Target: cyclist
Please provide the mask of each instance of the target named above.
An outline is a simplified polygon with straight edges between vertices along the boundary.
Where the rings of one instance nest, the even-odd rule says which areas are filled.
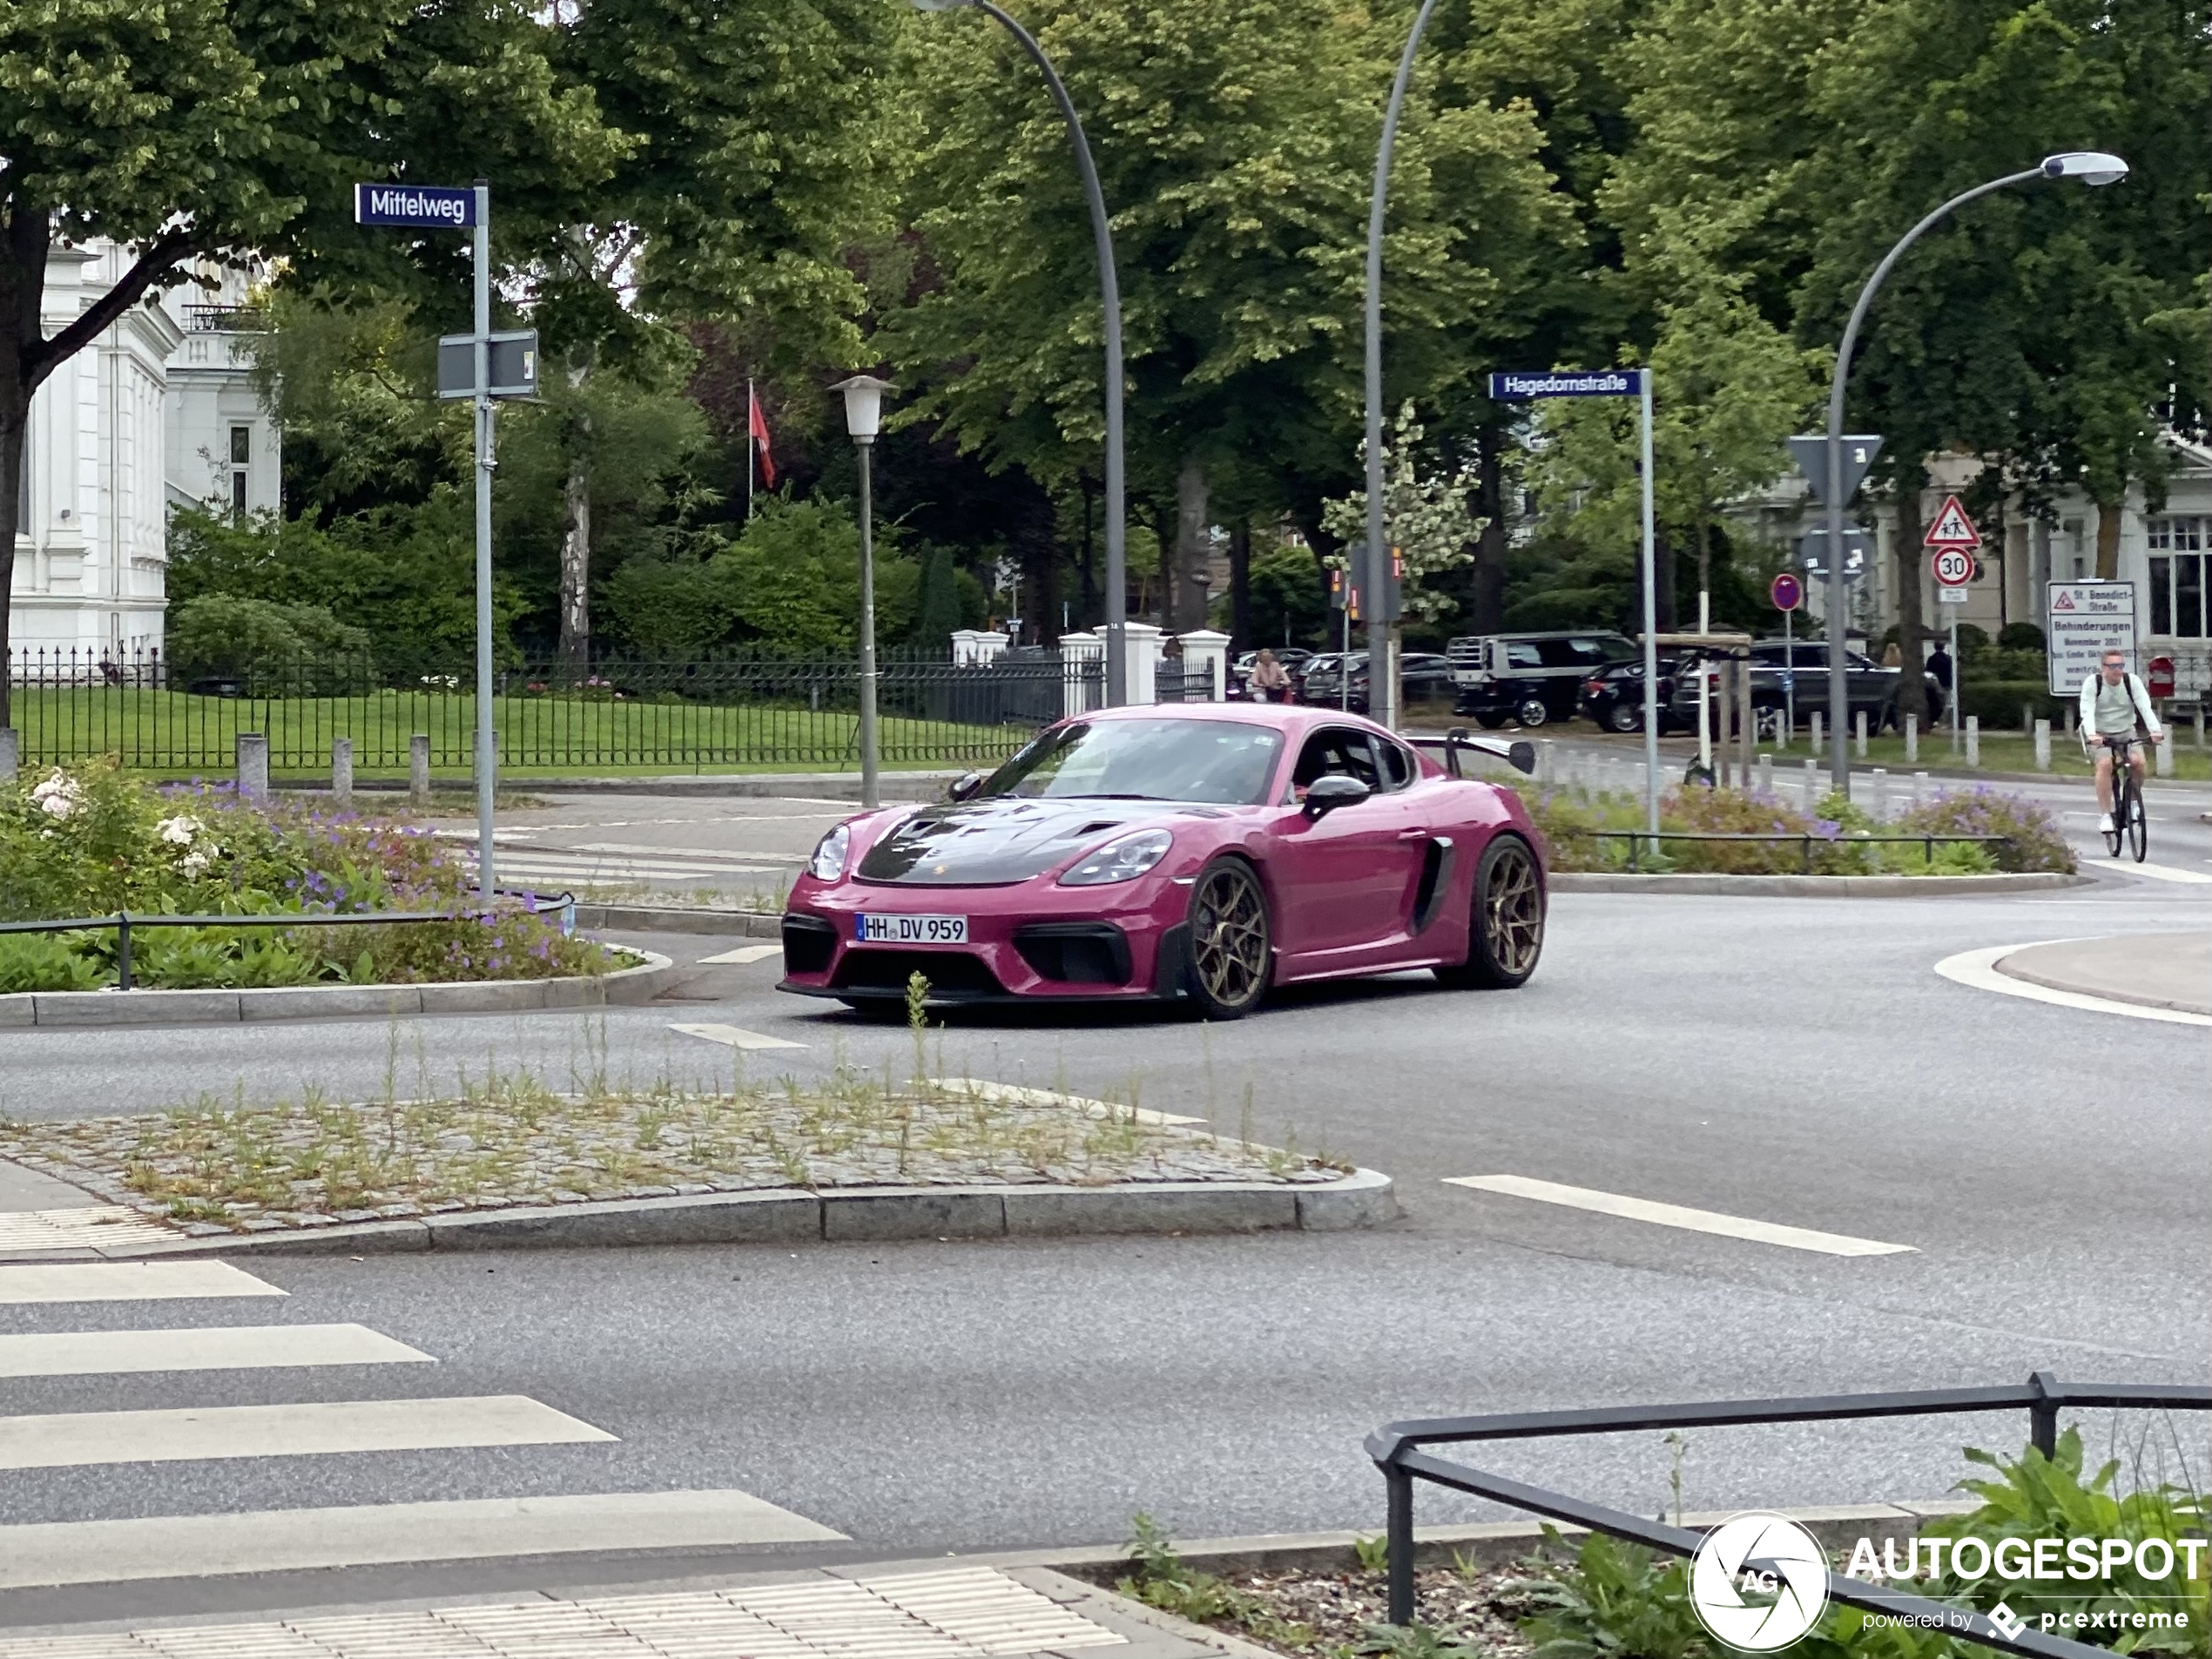
[[[2139,721],[2150,743],[2162,742],[2164,732],[2142,681],[2127,668],[2127,653],[2116,649],[2104,652],[2099,670],[2086,678],[2080,693],[2080,732],[2085,748],[2094,747],[2096,791],[2101,813],[2099,831],[2108,835],[2114,832],[2114,750],[2104,739],[2136,738]],[[2145,759],[2140,752],[2130,752],[2129,763],[2140,786],[2145,772]]]

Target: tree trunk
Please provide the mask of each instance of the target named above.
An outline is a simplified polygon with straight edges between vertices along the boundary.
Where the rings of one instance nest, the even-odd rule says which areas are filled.
[[[558,653],[561,664],[580,681],[589,675],[590,631],[589,585],[590,567],[591,504],[589,462],[580,442],[570,456],[563,493],[563,521],[560,560],[559,598],[560,616]],[[588,416],[579,418],[579,437],[589,435]]]
[[[1174,507],[1162,506],[1155,508],[1154,521],[1157,550],[1152,612],[1155,623],[1166,635],[1173,632],[1173,601],[1177,516]]]
[[[1926,484],[1925,466],[1916,458],[1900,461],[1897,483],[1897,531],[1893,549],[1898,590],[1898,642],[1902,662],[1897,705],[1900,724],[1905,716],[1916,716],[1924,732],[1931,728],[1924,668],[1925,659],[1922,570],[1926,550],[1923,548],[1922,495]],[[1951,670],[1956,680],[1957,664]]]
[[[1477,537],[1473,574],[1470,624],[1474,634],[1491,634],[1504,629],[1507,543],[1503,455],[1507,437],[1501,424],[1485,424],[1479,434],[1477,509],[1484,522]]]
[[[11,362],[0,361],[0,732],[10,728],[13,661],[10,641],[12,580],[19,526],[18,510],[30,392]],[[0,339],[0,359],[15,357]]]
[[[2114,501],[2100,499],[2095,502],[2098,511],[2095,573],[2102,580],[2116,579],[2118,573],[2119,545],[2124,510],[2125,490],[2123,486]]]
[[[1177,480],[1177,524],[1170,613],[1173,631],[1179,633],[1207,626],[1207,585],[1199,579],[1205,572],[1211,551],[1209,538],[1209,489],[1203,464],[1194,457],[1184,460]]]
[[[1082,532],[1078,565],[1080,627],[1086,630],[1109,621],[1101,609],[1095,560],[1094,507],[1099,488],[1087,474],[1080,474],[1078,480],[1082,502]]]
[[[1051,496],[1042,485],[1030,482],[1024,490],[1025,500],[1016,538],[1023,591],[1019,597],[1027,634],[1026,643],[1048,646],[1056,644],[1060,635],[1060,550],[1056,533],[1057,515]]]
[[[1653,573],[1655,630],[1662,634],[1677,631],[1678,607],[1676,591],[1676,555],[1671,538],[1663,529],[1655,529]],[[1642,624],[1641,605],[1631,631],[1641,635]],[[1640,570],[1636,590],[1639,603],[1642,597],[1642,577]]]
[[[1230,629],[1232,637],[1229,649],[1231,655],[1254,649],[1251,580],[1251,528],[1249,517],[1239,517],[1231,528],[1229,546],[1231,583]]]

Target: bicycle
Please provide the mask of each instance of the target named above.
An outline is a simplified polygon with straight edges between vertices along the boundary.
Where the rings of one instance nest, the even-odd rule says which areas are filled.
[[[2132,851],[2134,862],[2143,863],[2147,851],[2147,820],[2140,783],[2132,764],[2131,752],[2139,738],[2106,736],[2097,740],[2113,753],[2113,808],[2110,817],[2111,829],[2102,832],[2109,857],[2119,858],[2124,838]]]

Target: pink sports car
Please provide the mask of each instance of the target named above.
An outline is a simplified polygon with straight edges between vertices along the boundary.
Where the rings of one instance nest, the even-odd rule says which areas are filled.
[[[901,1011],[912,974],[923,974],[933,1003],[1184,1000],[1203,1017],[1230,1020],[1252,1010],[1271,987],[1423,968],[1450,986],[1517,988],[1536,968],[1547,910],[1541,841],[1513,791],[1458,776],[1460,750],[1493,752],[1528,770],[1530,746],[1452,734],[1440,763],[1377,724],[1325,709],[1238,704],[1135,706],[1083,715],[1051,726],[990,775],[963,778],[943,805],[894,806],[850,819],[825,836],[792,888],[782,927],[786,990],[887,1014]]]

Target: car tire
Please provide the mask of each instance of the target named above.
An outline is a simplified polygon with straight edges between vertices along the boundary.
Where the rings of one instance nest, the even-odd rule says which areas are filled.
[[[1465,963],[1433,969],[1440,983],[1451,988],[1518,988],[1532,976],[1541,955],[1546,914],[1546,900],[1540,866],[1529,844],[1516,833],[1501,833],[1491,839],[1479,861],[1474,881],[1468,954]]]
[[[1507,725],[1509,717],[1503,713],[1493,711],[1479,712],[1474,717],[1480,726],[1486,731],[1494,731],[1501,729]]]
[[[1607,713],[1602,724],[1609,731],[1622,734],[1631,733],[1641,730],[1643,724],[1642,712],[1640,707],[1617,702]]]
[[[1238,1020],[1256,1008],[1266,995],[1273,964],[1271,921],[1264,893],[1252,867],[1240,859],[1223,856],[1204,866],[1193,883],[1189,909],[1189,964],[1184,988],[1195,1012],[1207,1021]]]
[[[1541,698],[1531,697],[1523,699],[1516,707],[1514,718],[1522,727],[1532,729],[1544,725],[1549,718],[1549,708]]]

